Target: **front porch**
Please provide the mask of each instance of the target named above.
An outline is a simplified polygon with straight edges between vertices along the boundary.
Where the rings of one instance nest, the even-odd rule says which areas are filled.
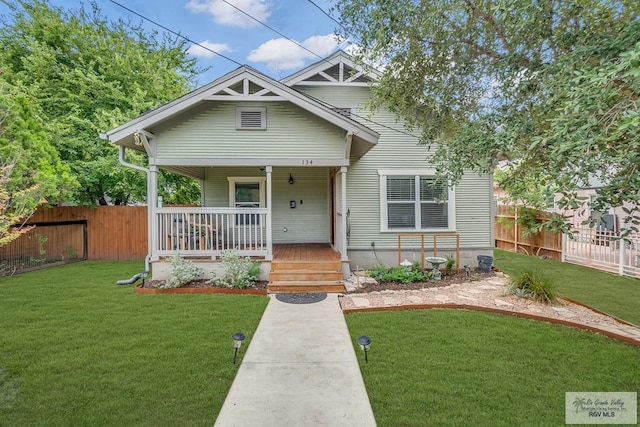
[[[328,243],[293,243],[289,244],[273,244],[273,260],[268,260],[262,255],[251,255],[261,249],[250,249],[238,251],[246,256],[250,256],[262,262],[262,272],[260,279],[269,281],[267,289],[269,293],[314,292],[339,293],[345,293],[343,270],[343,262],[340,254]],[[205,271],[203,278],[211,278],[213,274],[222,274],[223,264],[217,256],[202,256],[203,253],[211,254],[219,251],[221,256],[223,244],[219,242],[217,248],[207,248],[206,242],[211,242],[211,236],[215,239],[215,235],[203,235],[194,240],[187,236],[180,235],[170,238],[185,247],[185,252],[179,251],[182,256],[186,256]],[[154,262],[153,275],[154,279],[167,280],[172,274],[169,259],[176,251],[168,251],[167,255]],[[243,246],[245,241],[238,240]]]

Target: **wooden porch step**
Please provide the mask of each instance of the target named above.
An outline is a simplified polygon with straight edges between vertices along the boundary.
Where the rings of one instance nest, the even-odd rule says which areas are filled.
[[[324,261],[300,261],[278,260],[273,260],[271,266],[271,271],[284,271],[288,270],[309,271],[341,271],[341,264],[340,260]]]
[[[342,281],[316,281],[275,281],[269,283],[267,289],[268,293],[295,293],[299,292],[308,293],[345,293],[345,287]]]
[[[343,279],[343,275],[341,271],[304,270],[272,270],[269,277],[271,281],[277,282],[292,281],[340,281]]]

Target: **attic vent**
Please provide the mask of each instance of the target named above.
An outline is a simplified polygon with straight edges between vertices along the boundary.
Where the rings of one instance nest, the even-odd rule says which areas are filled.
[[[236,129],[243,130],[266,130],[266,108],[262,107],[237,107],[236,112]]]

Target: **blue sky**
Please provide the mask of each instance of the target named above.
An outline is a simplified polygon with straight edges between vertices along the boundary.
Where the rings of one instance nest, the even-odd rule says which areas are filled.
[[[301,44],[311,51],[323,57],[340,48],[347,48],[346,44],[339,44],[333,35],[337,24],[306,0],[225,0],[127,0],[117,0],[128,8],[235,60],[240,63],[249,65],[276,79],[280,79],[320,59],[231,7],[227,2],[232,4]],[[189,52],[197,57],[199,66],[210,69],[198,77],[198,85],[203,85],[238,67],[239,65],[192,45]],[[138,23],[141,19],[107,0],[97,0],[104,15],[111,19],[126,18]],[[52,5],[71,10],[80,8],[81,0],[48,0]],[[331,0],[313,0],[317,5],[329,12]],[[151,30],[164,31],[146,20],[145,25]],[[6,13],[7,7],[0,2],[0,13]]]

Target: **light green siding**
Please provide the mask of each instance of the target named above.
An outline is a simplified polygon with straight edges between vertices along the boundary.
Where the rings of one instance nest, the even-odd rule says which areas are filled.
[[[398,232],[381,232],[380,215],[380,182],[378,170],[391,169],[431,169],[427,159],[429,152],[427,146],[418,146],[418,139],[407,134],[389,129],[403,129],[402,124],[397,121],[394,115],[386,111],[378,111],[369,121],[358,117],[353,117],[379,133],[380,137],[378,144],[361,159],[352,158],[347,175],[347,196],[351,229],[349,249],[371,249],[370,242],[375,242],[376,248],[397,249]],[[490,176],[479,176],[475,174],[467,174],[455,190],[456,221],[455,228],[460,235],[460,248],[490,248],[494,245],[491,240],[493,221],[491,210],[492,196],[492,184]],[[338,87],[314,86],[312,87],[297,87],[297,89],[338,107],[350,106],[359,108],[357,115],[363,117],[369,117],[369,113],[365,110],[369,92],[365,87]],[[438,244],[450,248],[455,246],[455,240],[439,238]],[[433,244],[432,233],[425,233],[425,246],[430,249]],[[407,243],[412,242],[415,247],[416,240],[406,239]]]
[[[282,168],[274,167],[272,175],[272,191],[273,239],[274,243],[326,243],[330,240],[329,175],[328,168],[318,167],[298,168],[290,167]],[[229,184],[228,177],[265,177],[266,173],[255,167],[216,167],[207,169],[206,178],[204,185],[204,205],[212,207],[229,206]],[[296,201],[296,208],[290,208],[290,201]],[[294,184],[289,184],[289,175],[294,179]]]
[[[295,158],[306,159],[311,158],[344,159],[344,132],[333,125],[310,114],[288,102],[243,102],[212,102],[207,107],[198,109],[195,114],[191,113],[183,119],[177,118],[167,127],[156,130],[156,157],[173,159],[188,158],[234,159],[243,158],[262,158],[266,159]],[[236,110],[237,106],[266,107],[267,130],[236,130]]]

